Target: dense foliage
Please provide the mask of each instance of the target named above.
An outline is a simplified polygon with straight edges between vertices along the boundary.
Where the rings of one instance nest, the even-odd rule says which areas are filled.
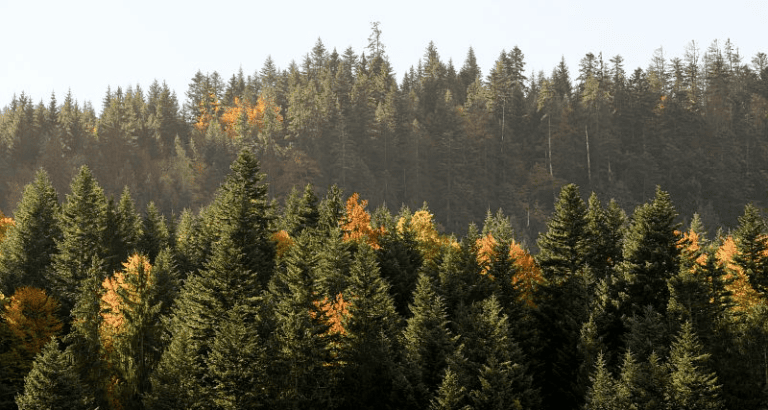
[[[320,41],[301,66],[279,71],[270,62],[254,77],[235,76],[225,85],[218,74],[194,76],[184,109],[166,86],[108,92],[100,118],[67,95],[64,104],[34,105],[23,95],[0,117],[2,198],[17,205],[12,218],[0,218],[0,407],[114,409],[390,408],[395,409],[585,409],[758,408],[768,401],[768,233],[759,200],[743,206],[758,193],[768,121],[768,64],[763,54],[745,66],[730,44],[710,47],[701,62],[694,44],[683,61],[656,55],[650,68],[625,77],[619,56],[605,69],[601,57],[586,55],[574,86],[563,63],[549,76],[526,78],[521,50],[505,51],[484,82],[471,52],[459,73],[429,46],[424,61],[397,85],[377,38],[366,55],[328,53]],[[706,232],[731,218],[739,223],[734,231]],[[394,214],[384,206],[368,210],[368,204],[405,204]],[[588,200],[577,184],[590,187]]]
[[[765,53],[743,57],[731,41],[686,45],[683,56],[671,56],[657,49],[646,68],[625,67],[622,57],[588,53],[578,62],[562,62],[548,73],[526,71],[525,55],[518,47],[501,51],[493,66],[481,69],[471,48],[461,63],[441,56],[436,45],[429,43],[422,58],[406,73],[394,73],[382,43],[385,38],[377,24],[370,47],[361,51],[328,49],[320,40],[303,58],[285,68],[277,68],[270,58],[249,76],[241,70],[228,79],[217,73],[195,72],[187,90],[172,90],[160,82],[108,89],[101,103],[77,102],[75,92],[50,96],[47,102],[22,93],[0,110],[0,208],[8,214],[23,196],[23,189],[40,167],[46,168],[61,201],[68,190],[69,177],[86,164],[108,195],[118,199],[126,186],[141,210],[152,200],[162,215],[179,214],[185,207],[196,211],[208,203],[240,149],[251,148],[267,175],[271,197],[283,201],[293,188],[310,184],[323,189],[336,184],[346,192],[357,192],[375,209],[380,206],[419,208],[426,200],[433,211],[440,231],[464,234],[469,223],[482,220],[488,210],[505,209],[518,238],[533,247],[545,226],[560,187],[573,182],[629,210],[650,200],[658,184],[671,194],[685,219],[697,212],[706,226],[735,228],[742,204],[768,205],[761,182],[768,170],[768,58]]]

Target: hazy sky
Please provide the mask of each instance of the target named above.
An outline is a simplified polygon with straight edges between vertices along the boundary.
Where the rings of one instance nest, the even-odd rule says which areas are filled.
[[[695,2],[646,0],[641,2],[605,1],[477,0],[428,2],[391,0],[367,3],[358,1],[262,1],[68,0],[0,0],[0,107],[8,105],[14,94],[24,93],[47,103],[54,90],[60,104],[69,88],[78,101],[90,100],[98,112],[107,88],[139,84],[146,90],[155,79],[166,82],[183,103],[188,84],[195,71],[218,72],[227,80],[241,67],[247,75],[260,69],[269,54],[279,68],[286,68],[293,58],[299,63],[320,37],[329,51],[335,47],[340,54],[350,45],[359,54],[364,51],[373,21],[379,21],[384,45],[399,82],[410,66],[416,66],[430,40],[434,42],[443,61],[452,59],[458,71],[472,45],[484,76],[501,52],[517,46],[524,52],[527,72],[543,70],[548,75],[563,56],[574,78],[580,60],[587,52],[603,53],[604,60],[621,53],[628,73],[639,67],[646,68],[655,50],[663,46],[667,57],[682,56],[686,45],[694,39],[703,52],[716,39],[723,44],[729,37],[748,64],[758,51],[768,52],[768,0],[731,0],[724,2]]]

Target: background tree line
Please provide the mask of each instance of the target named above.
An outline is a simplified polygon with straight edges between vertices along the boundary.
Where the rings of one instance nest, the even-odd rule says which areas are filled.
[[[248,76],[241,70],[227,80],[217,73],[195,73],[182,100],[162,83],[107,90],[99,115],[89,102],[79,105],[70,92],[61,103],[54,94],[46,104],[23,94],[3,109],[0,117],[0,209],[11,211],[39,167],[47,169],[62,201],[70,179],[81,165],[88,164],[109,195],[118,196],[127,185],[141,208],[152,200],[163,215],[179,214],[184,208],[200,209],[215,192],[240,148],[252,149],[267,174],[271,196],[282,201],[294,186],[328,187],[335,184],[348,192],[358,192],[374,206],[417,208],[428,201],[442,232],[464,233],[468,223],[482,219],[488,210],[505,209],[519,237],[531,246],[544,227],[561,186],[574,182],[630,210],[650,199],[659,184],[677,198],[682,215],[700,214],[707,226],[736,226],[742,203],[768,204],[762,184],[766,171],[768,119],[768,57],[760,52],[747,63],[734,44],[715,42],[704,49],[690,42],[683,56],[670,57],[657,50],[647,68],[626,71],[621,55],[607,58],[588,52],[571,74],[564,60],[548,74],[526,72],[524,54],[518,47],[501,52],[495,63],[483,74],[470,48],[461,67],[441,58],[435,45],[428,44],[423,58],[397,81],[387,58],[378,24],[374,26],[367,49],[360,55],[351,48],[329,51],[320,39],[306,56],[280,70],[269,58],[261,69]]]

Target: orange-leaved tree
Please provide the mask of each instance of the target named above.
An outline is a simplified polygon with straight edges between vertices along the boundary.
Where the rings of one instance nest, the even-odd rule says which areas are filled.
[[[727,288],[732,294],[735,310],[743,311],[755,306],[763,302],[759,294],[751,285],[742,267],[736,263],[736,258],[739,253],[735,240],[732,236],[728,236],[723,241],[716,253],[717,260],[726,271],[726,278],[729,283]]]
[[[31,287],[23,287],[16,290],[5,307],[3,314],[4,321],[13,335],[17,338],[22,348],[32,357],[38,353],[46,343],[62,329],[62,324],[57,315],[60,304],[51,296],[47,295],[44,290]]]
[[[379,241],[379,237],[386,233],[384,228],[374,229],[371,226],[371,216],[365,209],[368,203],[367,199],[360,201],[357,193],[354,194],[348,198],[346,205],[346,215],[341,222],[341,226],[344,241],[366,242],[374,249],[380,249]]]
[[[264,99],[261,95],[254,106],[236,96],[233,105],[226,108],[221,116],[221,123],[226,135],[232,139],[244,136],[249,133],[257,133],[261,131],[264,126],[265,120],[265,112],[270,118],[274,118],[278,123],[282,123],[282,117],[280,113],[280,108],[270,99]]]
[[[416,212],[412,215],[408,214],[400,217],[397,223],[397,230],[401,233],[408,231],[412,233],[417,242],[417,247],[422,254],[425,262],[434,260],[440,254],[441,250],[444,246],[453,246],[457,247],[458,245],[452,238],[441,236],[435,228],[433,216],[428,210],[423,209]]]
[[[130,407],[139,403],[141,395],[149,390],[149,376],[155,362],[159,359],[160,341],[162,327],[159,319],[161,306],[158,275],[146,256],[135,253],[123,263],[124,269],[105,279],[102,285],[105,291],[101,299],[101,315],[103,319],[100,328],[100,335],[106,358],[112,372],[111,378],[107,390],[110,401],[114,408]]]
[[[515,241],[511,239],[508,256],[515,269],[515,273],[512,279],[512,283],[520,292],[519,299],[530,306],[534,306],[534,294],[537,288],[543,281],[543,276],[532,255],[519,244]],[[477,239],[477,259],[479,264],[482,268],[481,274],[488,274],[490,268],[490,264],[495,254],[497,241],[490,232],[488,234]]]
[[[281,230],[276,232],[271,235],[271,240],[276,243],[276,255],[278,259],[282,258],[286,254],[290,248],[294,241],[286,230]]]
[[[2,242],[5,237],[6,233],[8,229],[9,228],[15,224],[13,219],[5,216],[2,212],[1,210],[0,212],[0,242]]]

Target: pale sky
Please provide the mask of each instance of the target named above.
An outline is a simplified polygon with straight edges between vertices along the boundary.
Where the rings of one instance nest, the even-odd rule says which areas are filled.
[[[351,45],[358,55],[364,51],[373,21],[379,21],[385,50],[393,66],[398,84],[410,66],[416,66],[430,41],[434,42],[443,62],[452,59],[457,70],[463,65],[469,47],[473,46],[484,77],[501,52],[517,45],[524,54],[527,72],[543,70],[548,76],[563,56],[574,79],[580,59],[588,52],[602,53],[606,62],[615,54],[622,54],[628,74],[638,67],[647,68],[655,49],[663,47],[667,57],[683,57],[686,45],[694,39],[703,53],[715,39],[723,45],[728,37],[741,53],[744,63],[749,63],[758,51],[768,53],[768,0],[730,0],[726,2],[704,2],[647,0],[642,2],[590,1],[481,0],[428,2],[395,0],[371,2],[327,0],[299,1],[262,1],[66,0],[0,0],[0,108],[7,105],[23,91],[37,101],[47,102],[54,90],[60,104],[69,89],[80,103],[88,99],[99,113],[106,89],[140,84],[145,91],[154,80],[165,81],[183,104],[188,84],[196,71],[219,72],[226,81],[242,67],[246,76],[260,70],[269,54],[279,68],[286,68],[293,58],[299,63],[320,37],[329,51],[335,47],[340,54]]]

